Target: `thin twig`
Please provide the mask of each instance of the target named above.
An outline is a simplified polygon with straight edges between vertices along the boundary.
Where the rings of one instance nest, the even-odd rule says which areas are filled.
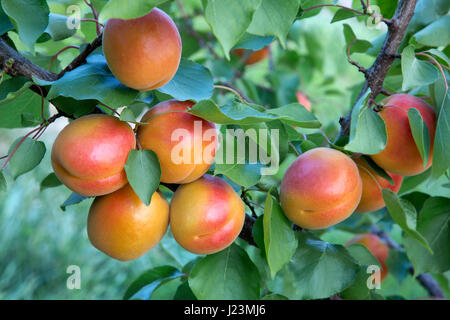
[[[70,45],[63,48],[53,55],[53,56],[47,68],[49,71],[51,67],[51,66],[56,58],[58,57],[58,55],[65,51],[69,49],[80,49],[80,47],[75,45]]]

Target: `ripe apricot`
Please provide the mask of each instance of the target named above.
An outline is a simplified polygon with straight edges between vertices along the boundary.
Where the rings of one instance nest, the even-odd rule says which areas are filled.
[[[304,95],[302,91],[297,91],[296,94],[297,99],[298,103],[302,105],[309,111],[311,111],[311,105],[309,99]]]
[[[73,191],[83,196],[95,196],[107,194],[117,190],[128,182],[124,168],[129,152],[135,148],[136,142],[134,133],[130,126],[126,123],[113,116],[97,114],[85,116],[75,120],[64,128],[57,137],[52,148],[51,160],[54,171],[60,181]]]
[[[175,239],[182,247],[191,252],[198,254],[211,254],[222,250],[230,245],[236,238],[239,234],[243,226],[245,218],[245,210],[243,202],[238,195],[228,183],[217,177],[209,175],[204,175],[203,177],[193,182],[179,186],[174,195],[170,207],[170,225],[172,233]]]
[[[358,243],[364,245],[380,263],[382,269],[380,273],[380,280],[383,281],[389,272],[386,263],[389,253],[389,248],[377,235],[369,233],[358,235],[346,243],[346,247],[351,244]]]
[[[299,156],[288,168],[281,182],[280,197],[282,207],[287,217],[298,226],[309,229],[322,229],[336,224],[348,218],[356,208],[360,200],[362,192],[362,183],[356,164],[345,154],[336,150],[328,148],[316,148],[308,151]]]
[[[268,57],[269,53],[269,47],[265,47],[259,50],[253,51],[245,49],[236,49],[232,50],[232,53],[240,57],[244,57],[245,59],[244,64],[247,65],[251,65],[259,62],[263,60]]]
[[[93,246],[104,253],[113,258],[120,260],[131,260],[139,257],[154,247],[162,238],[166,232],[168,227],[169,211],[169,206],[163,195],[157,191],[152,196],[150,205],[146,206],[138,197],[129,184],[126,186],[110,194],[96,198],[92,204],[88,215],[87,228],[88,236]]]
[[[386,206],[385,205],[382,195],[382,190],[387,188],[396,193],[399,191],[403,180],[402,176],[388,172],[389,176],[393,179],[394,185],[391,185],[389,181],[376,174],[364,160],[358,158],[354,160],[358,167],[362,182],[362,193],[361,200],[355,212],[363,213],[376,211]]]
[[[384,107],[379,113],[385,122],[387,133],[387,143],[385,149],[379,153],[370,157],[381,167],[390,172],[405,176],[417,175],[421,173],[431,166],[432,162],[433,147],[436,125],[436,115],[434,109],[423,100],[414,96],[406,94],[394,94],[384,100]],[[413,137],[409,123],[407,111],[411,108],[417,108],[428,128],[430,137],[430,153],[427,165],[424,167],[422,159]]]
[[[212,164],[217,147],[218,136],[214,124],[186,112],[194,103],[190,101],[183,101],[169,100],[160,103],[152,108],[142,117],[141,122],[146,123],[145,125],[140,125],[137,131],[137,137],[143,149],[148,149],[152,150],[157,154],[161,167],[162,174],[161,181],[167,183],[187,183],[195,180],[202,176],[209,168]]]
[[[158,8],[155,8],[145,16],[130,20],[116,19],[109,19],[103,31],[103,51],[109,67],[116,78],[124,85],[137,90],[152,90],[160,87],[169,82],[175,74],[180,63],[182,47],[181,40],[177,27],[169,16]]]

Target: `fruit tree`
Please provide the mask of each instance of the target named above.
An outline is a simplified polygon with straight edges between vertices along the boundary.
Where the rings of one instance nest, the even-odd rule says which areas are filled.
[[[448,298],[450,294],[450,95],[448,85],[450,77],[450,0],[285,0],[0,0],[0,203],[0,216],[13,197],[13,190],[23,184],[37,186],[32,173],[47,168],[35,200],[52,195],[45,204],[46,210],[68,210],[67,214],[51,216],[65,226],[82,216],[84,233],[78,235],[77,246],[89,244],[90,256],[119,265],[122,271],[139,263],[146,265],[142,276],[125,277],[123,293],[125,299],[370,299]],[[18,209],[10,219],[21,219],[33,210]],[[61,193],[69,196],[63,204],[56,201]],[[29,241],[26,251],[39,251]],[[39,227],[42,215],[29,230]],[[53,243],[54,250],[62,250],[62,245]],[[0,230],[8,228],[0,218]],[[4,257],[14,261],[14,253]]]

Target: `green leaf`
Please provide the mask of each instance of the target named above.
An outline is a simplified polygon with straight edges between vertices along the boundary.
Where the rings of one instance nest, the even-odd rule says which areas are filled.
[[[255,11],[263,0],[249,0],[245,1],[239,0],[230,0],[226,1],[220,0],[207,0],[204,7],[205,17],[212,30],[222,47],[227,59],[230,59],[229,52],[244,34],[251,22]]]
[[[295,252],[298,244],[296,237],[291,224],[284,214],[279,204],[273,200],[270,191],[266,198],[264,209],[263,223],[264,231],[264,246],[267,260],[271,273],[272,279],[282,267],[288,263]]]
[[[179,286],[174,295],[173,300],[196,300],[196,298],[194,294],[190,288],[189,285],[188,281],[185,281]]]
[[[367,51],[368,49],[372,47],[372,43],[368,41],[364,40],[357,39],[357,38],[350,25],[346,24],[343,25],[344,29],[344,35],[346,43],[346,47],[348,48],[348,47],[352,42],[352,45],[349,52],[351,54],[356,52],[357,53],[363,53]]]
[[[33,83],[22,77],[15,77],[3,81],[0,87],[0,127],[5,128],[17,128],[31,126],[42,121],[41,110],[42,101],[40,96],[28,89]],[[48,101],[44,100],[44,115],[48,115]],[[33,119],[33,122],[29,121],[23,124],[23,116],[26,112],[28,121],[29,120]]]
[[[414,176],[404,177],[402,184],[398,193],[400,195],[402,195],[414,190],[414,189],[425,181],[430,177],[432,168],[430,168],[422,173]]]
[[[370,95],[370,90],[368,90],[358,101],[354,107],[351,116],[351,122],[349,142],[345,147],[346,150],[365,154],[376,154],[380,152],[385,148],[387,141],[387,136],[385,123],[378,113],[369,108],[367,104],[367,101]]]
[[[59,180],[55,174],[56,173],[51,173],[45,177],[42,181],[40,185],[40,189],[41,191],[47,188],[51,188],[56,187],[62,185],[61,181]]]
[[[273,41],[274,37],[270,36],[260,36],[252,34],[246,32],[241,38],[237,44],[235,45],[233,49],[246,49],[256,51],[261,49],[267,46]]]
[[[40,163],[43,158],[45,154],[46,150],[45,144],[43,142],[34,140],[28,137],[26,137],[10,159],[9,161],[9,165],[14,178],[15,179],[21,175],[32,170]],[[8,152],[9,156],[24,137],[19,137],[11,146]]]
[[[149,205],[153,194],[157,189],[159,185],[161,176],[161,170],[159,161],[156,154],[151,150],[131,150],[128,156],[125,168],[128,180],[131,186],[144,204]]]
[[[379,166],[373,161],[371,157],[363,155],[361,158],[375,173],[386,180],[392,185],[394,185],[394,182],[392,178],[384,169]]]
[[[136,117],[133,111],[129,108],[126,108],[122,110],[120,114],[120,120],[128,122],[136,122]]]
[[[149,270],[140,275],[135,281],[133,281],[126,291],[123,298],[125,300],[134,299],[138,299],[149,300],[154,290],[158,288],[161,283],[165,280],[173,279],[184,275],[175,268],[171,266],[161,266]]]
[[[60,207],[64,212],[67,206],[69,206],[77,204],[83,201],[84,200],[89,198],[90,197],[83,196],[73,192],[64,202]]]
[[[277,0],[262,0],[260,5],[255,13],[252,21],[248,29],[250,33],[262,36],[275,36],[279,39],[282,46],[286,47],[286,37],[296,17],[300,4],[300,0],[285,0],[281,1]]]
[[[431,84],[435,82],[438,78],[438,72],[436,68],[429,63],[420,60],[415,57],[415,52],[413,46],[407,46],[402,53],[401,66],[403,77],[402,91],[405,91],[417,86],[423,86]]]
[[[250,187],[256,185],[259,181],[261,177],[261,168],[263,167],[261,164],[239,163],[236,162],[231,164],[223,163],[216,163],[215,168],[214,175],[222,174],[234,182],[244,187]]]
[[[14,29],[14,27],[11,22],[9,18],[3,10],[3,9],[0,2],[0,35],[1,35],[9,31]]]
[[[423,160],[424,168],[427,166],[430,149],[430,139],[429,130],[421,115],[418,110],[414,108],[410,108],[408,111],[408,115],[409,123],[414,140],[416,145]]]
[[[271,115],[264,112],[259,111],[244,103],[236,102],[219,107],[211,100],[203,100],[195,104],[189,112],[192,114],[209,121],[219,124],[233,124],[246,125],[265,122],[267,121],[276,120],[285,117],[280,117],[275,115]]]
[[[42,85],[52,85],[47,98],[52,99],[59,96],[70,97],[79,100],[97,100],[111,107],[116,108],[130,104],[135,100],[139,92],[123,85],[115,78],[108,68],[105,58],[100,53],[87,57],[87,63],[67,73],[59,79],[53,82],[48,82],[34,78],[35,82]]]
[[[258,269],[250,259],[245,250],[233,243],[231,246],[217,253],[207,256],[196,263],[190,274],[188,279],[190,288],[198,299],[235,300],[247,300],[258,299],[260,295],[260,277]]]
[[[383,199],[385,202],[388,211],[393,220],[408,234],[423,245],[431,253],[433,252],[426,238],[416,230],[417,222],[417,213],[415,208],[410,202],[405,200],[398,197],[395,193],[388,189],[382,190]]]
[[[448,141],[450,141],[450,93],[449,90],[442,100],[440,110],[438,116],[433,151],[433,163],[431,171],[431,176],[435,179],[439,178],[450,166],[450,149],[448,146]]]
[[[7,190],[7,184],[3,171],[3,169],[0,169],[0,192],[6,192]]]
[[[132,0],[109,0],[106,4],[101,11],[99,17],[99,22],[104,22],[110,18],[131,19],[137,18],[143,16],[147,14],[155,7],[167,1],[168,0],[138,0],[140,1]]]
[[[435,254],[431,254],[412,237],[408,233],[404,237],[404,245],[409,259],[413,265],[414,271],[416,275],[427,272],[442,273],[450,269],[450,231],[449,227],[450,213],[450,199],[441,197],[434,197],[426,200],[420,213],[417,223],[417,230],[425,237]]]
[[[425,46],[438,47],[444,47],[450,44],[450,16],[446,15],[428,25],[417,33],[413,35],[415,42],[419,43]]]
[[[190,100],[198,101],[204,99],[208,99],[212,96],[214,85],[212,76],[209,70],[205,67],[201,65],[184,58],[182,58],[178,69],[175,75],[170,82],[158,89],[161,92],[170,95],[174,98],[181,101]]]
[[[261,215],[255,221],[253,225],[252,232],[252,236],[255,242],[258,246],[258,248],[265,251],[264,244],[264,230],[263,221],[264,217],[265,216]]]
[[[76,28],[69,29],[67,25],[67,20],[68,22],[69,17],[53,13],[50,13],[49,18],[49,23],[46,29],[45,28],[45,33],[49,34],[51,38],[55,41],[59,41],[73,36],[77,32]]]
[[[270,109],[266,112],[269,114],[276,115],[282,117],[280,121],[296,126],[304,128],[320,128],[321,124],[319,120],[310,112],[306,108],[301,105],[297,103],[291,103],[293,104],[286,105],[278,108]]]
[[[82,116],[90,114],[96,107],[98,103],[96,100],[78,100],[71,98],[61,96],[56,98],[52,99],[52,104],[61,110],[70,115],[72,115],[76,118],[82,117]]]
[[[269,294],[264,296],[260,299],[263,300],[289,300],[288,298],[282,295],[276,294]]]
[[[329,297],[344,290],[352,284],[356,278],[358,271],[358,265],[343,246],[331,244],[312,237],[306,233],[298,233],[298,247],[294,255],[291,260],[283,269],[279,271],[275,279],[268,283],[268,287],[272,292],[283,295],[291,299],[320,299]]]
[[[20,38],[27,47],[32,51],[34,51],[34,44],[39,37],[45,30],[49,22],[49,8],[46,0],[1,0],[1,4],[4,11],[12,20],[16,27]]]
[[[331,22],[332,23],[343,20],[345,20],[359,15],[354,12],[350,11],[342,8],[337,11],[336,12]]]

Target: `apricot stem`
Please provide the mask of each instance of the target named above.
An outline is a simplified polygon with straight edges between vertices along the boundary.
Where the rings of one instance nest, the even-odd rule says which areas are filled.
[[[223,85],[214,85],[214,88],[219,89],[221,89],[229,91],[233,93],[238,97],[241,102],[241,103],[245,103],[245,101],[242,95],[236,90],[230,87]]]

